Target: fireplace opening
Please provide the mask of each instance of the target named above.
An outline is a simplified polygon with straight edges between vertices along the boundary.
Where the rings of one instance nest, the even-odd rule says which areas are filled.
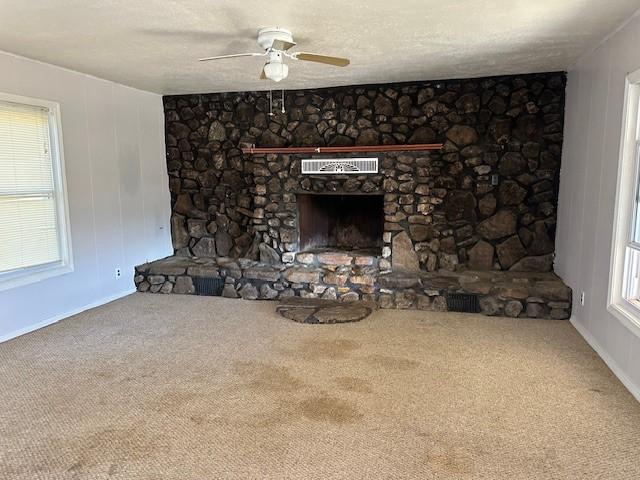
[[[365,250],[377,255],[381,254],[384,218],[383,205],[383,195],[355,194],[298,194],[297,199],[299,231],[300,235],[300,251],[306,251],[316,249],[355,250]]]

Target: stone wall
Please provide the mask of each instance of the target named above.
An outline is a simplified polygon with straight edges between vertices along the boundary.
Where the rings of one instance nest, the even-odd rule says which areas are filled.
[[[551,268],[555,231],[558,178],[562,141],[565,76],[561,72],[491,78],[285,92],[285,114],[277,101],[270,114],[268,91],[165,97],[167,157],[173,208],[172,235],[176,254],[203,256],[243,256],[275,261],[294,261],[297,248],[296,192],[318,191],[385,193],[385,246],[383,256],[428,270],[444,269],[547,270]],[[378,175],[301,177],[299,155],[242,156],[240,146],[361,145],[444,142],[443,151],[379,155],[381,168]]]

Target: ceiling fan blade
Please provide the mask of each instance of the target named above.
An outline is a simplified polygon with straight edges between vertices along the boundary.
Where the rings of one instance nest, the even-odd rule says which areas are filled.
[[[342,67],[344,67],[350,64],[350,60],[346,58],[328,56],[310,53],[301,52],[297,52],[292,55],[296,59],[300,60],[326,64]]]
[[[291,48],[297,44],[294,42],[290,42],[282,40],[277,39],[273,41],[272,46],[273,49],[278,50],[285,51]]]
[[[239,54],[236,54],[224,55],[202,58],[198,60],[201,61],[205,61],[222,59],[231,58],[241,57],[256,56],[263,56],[267,54],[265,53],[243,53]]]
[[[261,71],[260,78],[262,80],[266,80],[268,79],[266,75],[264,65]]]

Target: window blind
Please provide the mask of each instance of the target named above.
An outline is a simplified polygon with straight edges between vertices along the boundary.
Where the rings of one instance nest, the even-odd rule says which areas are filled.
[[[0,273],[61,261],[61,248],[59,240],[53,158],[51,151],[50,117],[48,108],[0,101]]]

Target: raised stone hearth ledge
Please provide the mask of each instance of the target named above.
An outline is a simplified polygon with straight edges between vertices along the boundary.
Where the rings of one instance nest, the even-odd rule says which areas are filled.
[[[567,319],[571,312],[571,290],[552,272],[459,271],[417,272],[405,273],[380,271],[378,257],[327,252],[323,254],[299,254],[295,264],[266,264],[247,259],[182,257],[172,256],[136,267],[135,283],[139,292],[195,294],[194,277],[216,277],[224,279],[223,297],[273,300],[296,296],[301,297],[348,301],[363,301],[376,303],[380,308],[415,309],[437,311],[447,311],[446,295],[453,293],[470,293],[478,295],[481,312],[486,315],[501,315],[516,317]]]
[[[374,303],[361,301],[353,302],[343,302],[336,300],[328,300],[315,298],[290,297],[282,299],[276,308],[276,312],[284,317],[299,323],[320,324],[350,323],[362,320],[370,315],[378,306]]]

